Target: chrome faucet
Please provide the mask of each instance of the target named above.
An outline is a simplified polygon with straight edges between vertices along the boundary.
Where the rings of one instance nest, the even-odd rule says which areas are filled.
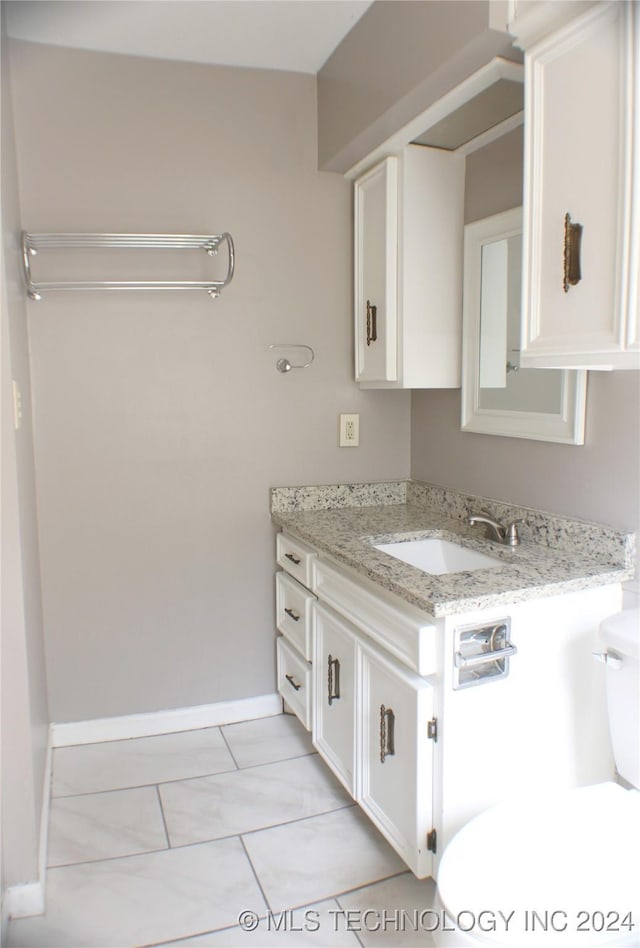
[[[478,523],[486,524],[490,531],[490,538],[495,539],[501,543],[512,547],[520,544],[520,539],[517,528],[518,524],[526,523],[521,519],[517,519],[509,523],[505,526],[494,520],[485,513],[481,514],[473,514],[469,516],[467,521],[469,525],[473,526]]]

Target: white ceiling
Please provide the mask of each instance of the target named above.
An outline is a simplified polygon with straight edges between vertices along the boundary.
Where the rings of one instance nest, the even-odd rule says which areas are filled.
[[[3,4],[7,13],[7,32],[14,38],[61,46],[204,63],[283,70],[316,74],[340,42],[371,4],[372,0],[11,0]]]

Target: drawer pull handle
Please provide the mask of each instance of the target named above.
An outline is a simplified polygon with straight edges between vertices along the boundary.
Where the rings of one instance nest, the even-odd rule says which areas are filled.
[[[285,607],[284,610],[285,613],[290,616],[290,617],[293,621],[297,622],[301,619],[300,615],[296,614],[291,608]]]
[[[578,284],[581,279],[581,244],[583,229],[583,225],[571,221],[571,217],[569,213],[565,214],[564,243],[563,288],[565,293],[569,292],[570,287]]]
[[[295,691],[299,691],[301,689],[301,685],[295,682],[293,675],[289,674],[286,674],[285,677],[289,684],[293,687]]]
[[[394,731],[395,731],[395,716],[392,709],[387,708],[382,704],[380,707],[380,762],[384,763],[387,756],[391,756],[395,755]]]
[[[340,663],[338,658],[334,658],[329,653],[328,660],[328,703],[330,707],[333,701],[340,699]]]
[[[377,306],[372,304],[367,299],[366,310],[366,341],[368,347],[371,343],[377,341]]]
[[[301,559],[296,557],[294,554],[290,553],[285,553],[285,558],[289,559],[290,561],[296,565],[298,565],[301,563]]]

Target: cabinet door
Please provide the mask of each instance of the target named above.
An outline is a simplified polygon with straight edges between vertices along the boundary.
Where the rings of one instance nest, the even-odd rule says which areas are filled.
[[[390,156],[355,182],[355,243],[354,252],[355,274],[355,332],[356,380],[364,382],[397,380],[397,251],[398,229],[398,160]]]
[[[428,680],[414,675],[380,653],[362,645],[359,649],[361,684],[361,743],[359,753],[361,760],[359,804],[419,879],[433,874],[433,853],[429,848],[427,836],[432,830],[433,739],[429,735],[429,724],[433,714],[433,689]]]
[[[525,56],[525,145],[522,367],[638,367],[637,310],[638,171],[632,145],[638,119],[637,62],[638,51],[637,10],[634,3],[612,3],[597,7],[531,48]],[[581,225],[580,235],[571,224]]]
[[[356,640],[350,626],[323,606],[314,603],[313,608],[315,615],[314,700],[313,731],[313,743],[325,761],[351,794],[355,796],[355,646]]]

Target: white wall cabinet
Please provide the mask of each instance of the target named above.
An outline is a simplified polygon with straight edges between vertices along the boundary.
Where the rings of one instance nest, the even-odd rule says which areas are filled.
[[[278,540],[279,559],[286,572],[308,570],[313,653],[311,664],[289,638],[278,638],[279,693],[312,733],[314,746],[354,799],[418,878],[436,876],[440,857],[449,840],[472,817],[494,804],[556,786],[571,787],[612,779],[613,767],[607,721],[603,666],[592,659],[600,620],[621,608],[620,584],[434,618],[284,532]],[[503,675],[490,654],[496,633],[518,647]],[[471,647],[482,663],[464,666]]]
[[[639,291],[640,225],[640,48],[639,11],[637,3],[611,2],[598,4],[553,30],[556,9],[568,5],[539,4],[531,10],[532,31],[527,16],[513,25],[518,44],[525,48],[525,144],[522,367],[640,368]]]
[[[459,155],[419,145],[409,145],[397,156],[389,156],[356,180],[354,201],[355,325],[355,376],[362,388],[455,388],[460,386],[463,219],[464,209],[464,158]]]

